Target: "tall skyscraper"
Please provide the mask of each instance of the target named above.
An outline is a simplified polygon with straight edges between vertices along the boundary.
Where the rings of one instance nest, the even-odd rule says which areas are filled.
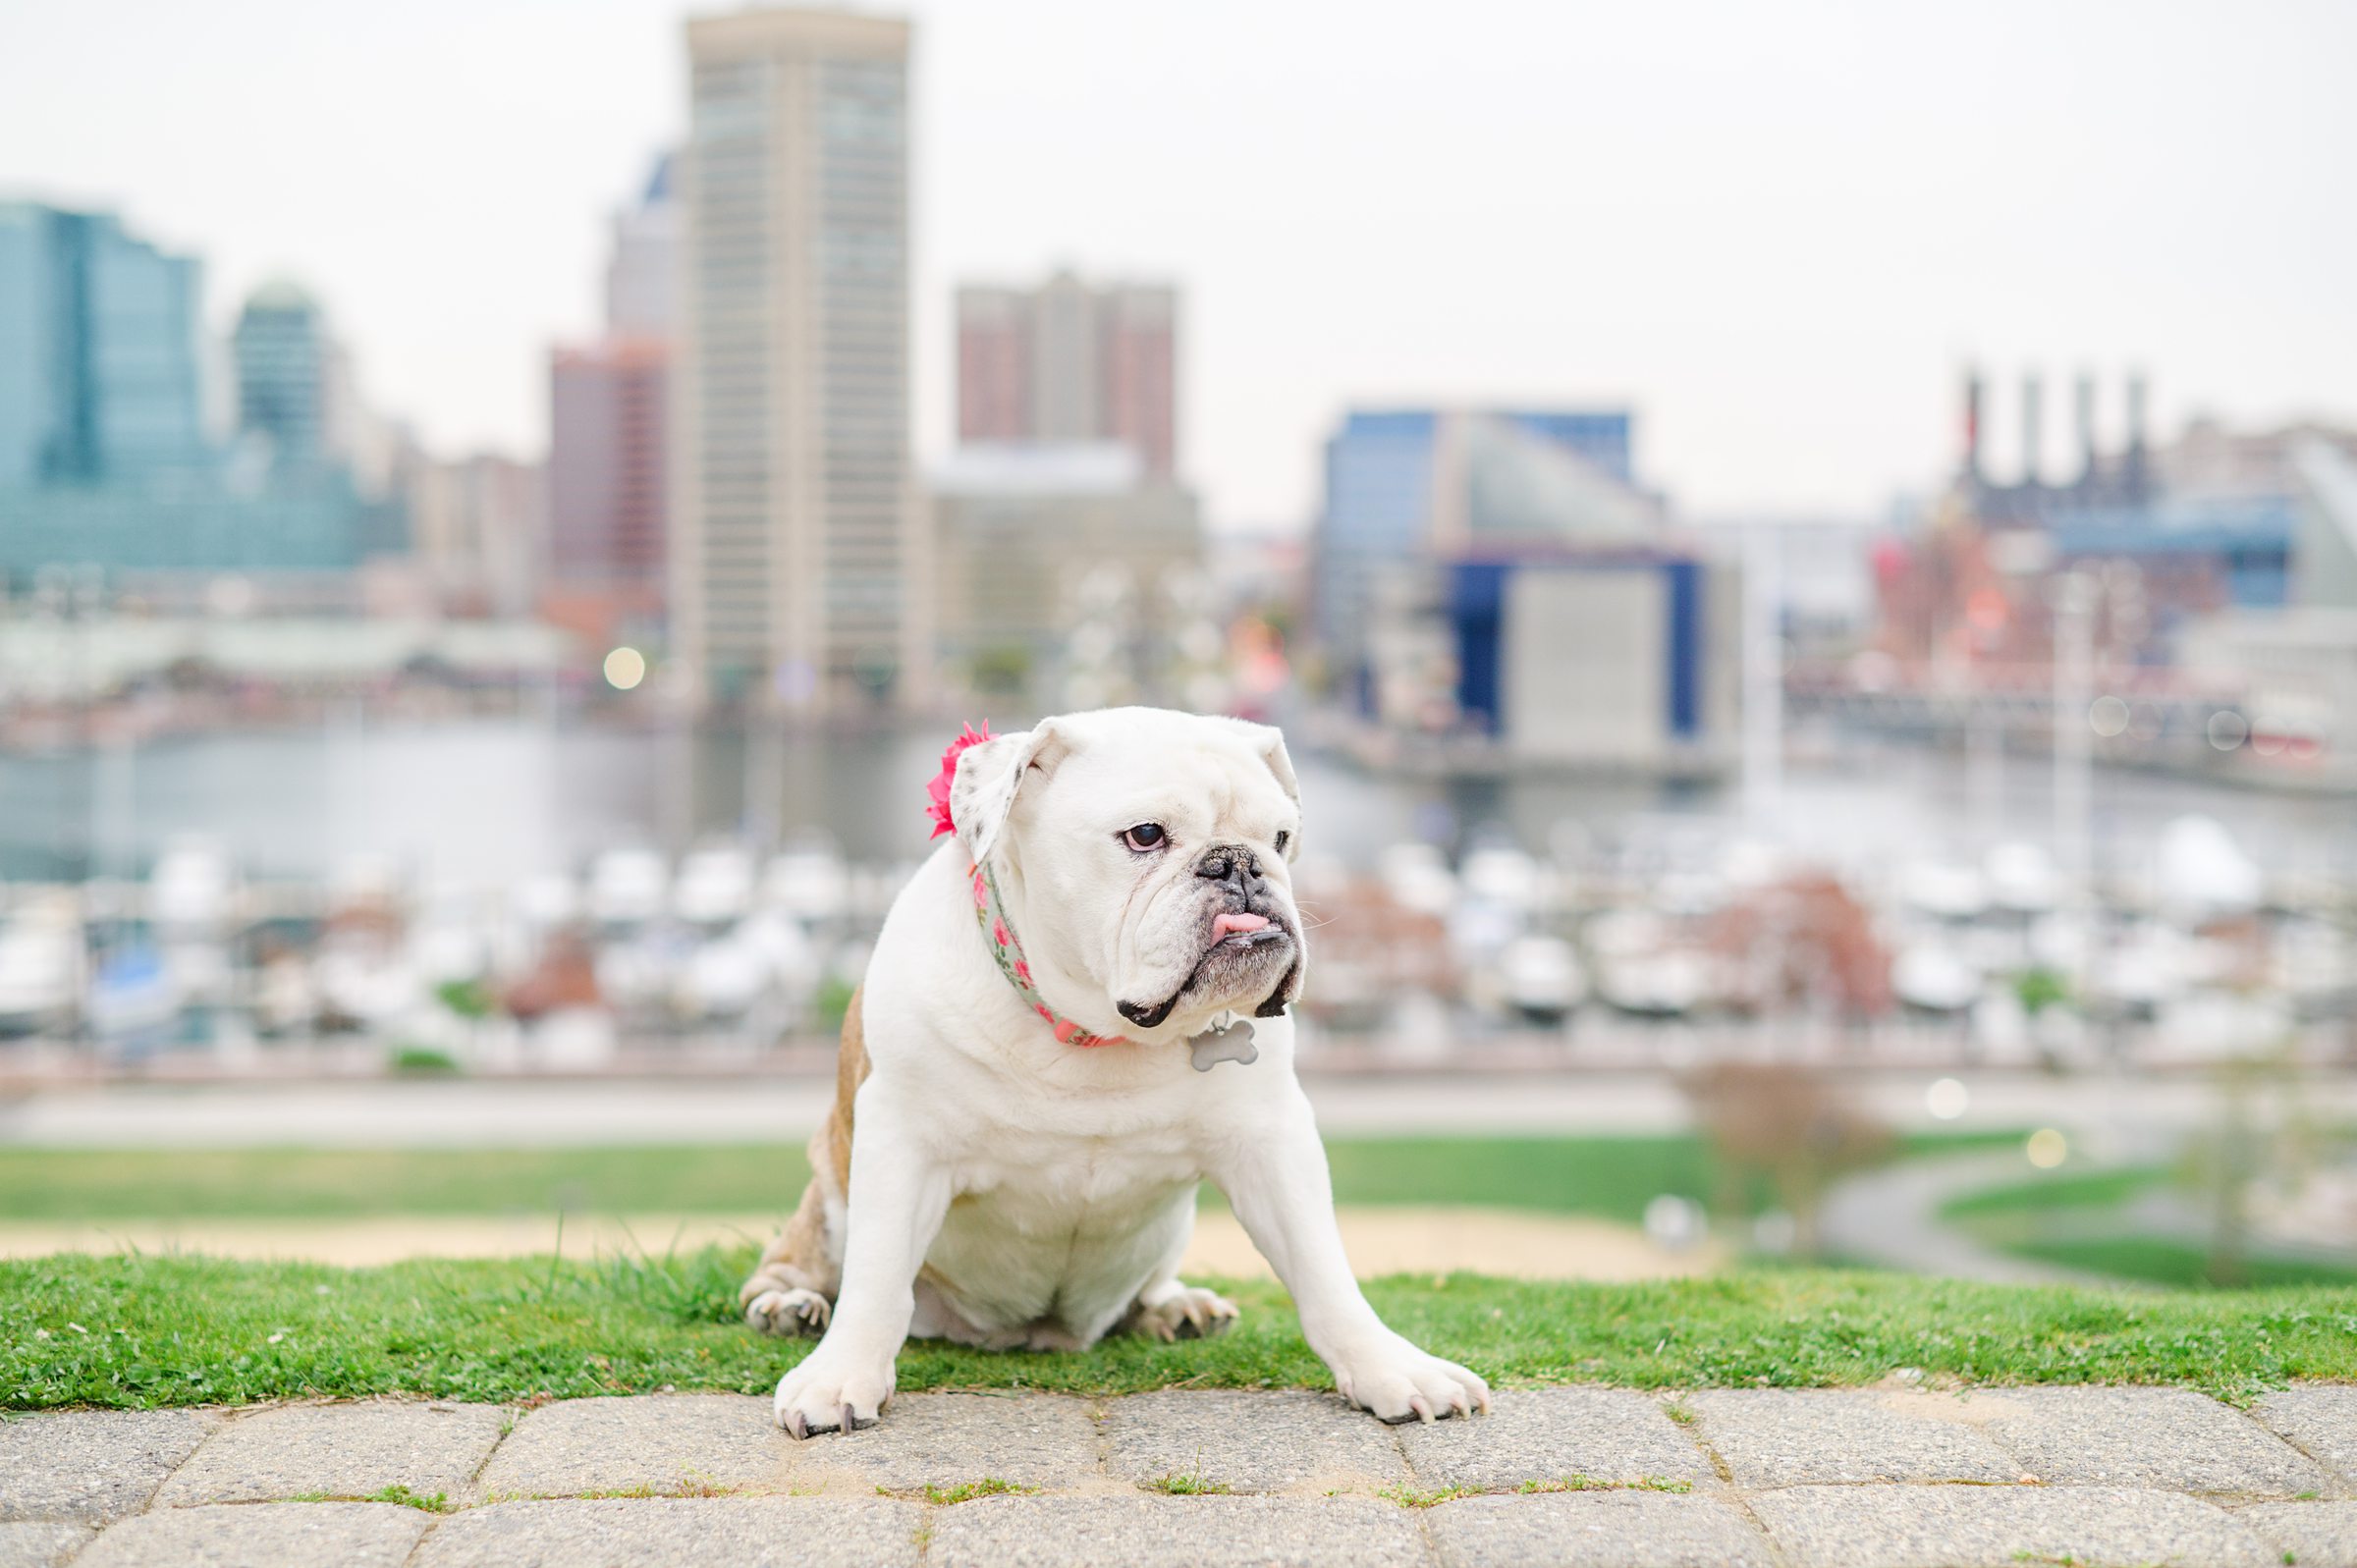
[[[273,466],[290,470],[317,461],[324,448],[328,401],[329,348],[316,301],[299,286],[284,281],[265,284],[247,300],[233,334],[232,346],[237,381],[239,430],[267,442]]]
[[[908,447],[907,24],[895,20],[811,10],[766,10],[689,21],[691,135],[680,165],[684,245],[677,351],[670,594],[674,648],[708,698],[795,711],[845,711],[914,697],[932,656]]]
[[[613,338],[588,349],[558,349],[551,358],[550,583],[562,592],[618,596],[613,615],[647,615],[659,611],[666,563],[665,495],[666,388],[669,348],[661,338]]]
[[[1168,285],[1089,285],[1063,271],[1036,289],[962,287],[958,295],[959,428],[960,443],[1118,443],[1133,449],[1148,475],[1168,478],[1176,467],[1177,294]]]
[[[199,364],[200,268],[193,258],[171,255],[125,233],[112,215],[70,212],[34,202],[0,203],[0,487],[133,485],[204,465],[209,457],[203,431]]]
[[[640,197],[616,216],[606,280],[607,321],[603,338],[589,347],[555,349],[550,370],[549,548],[541,614],[600,644],[646,636],[662,617],[668,559],[668,400],[679,265],[679,211],[672,181],[672,157],[659,158]]]
[[[615,215],[613,244],[606,277],[606,325],[610,337],[666,338],[674,331],[680,236],[680,214],[673,182],[673,158],[668,152],[658,158],[638,200]]]

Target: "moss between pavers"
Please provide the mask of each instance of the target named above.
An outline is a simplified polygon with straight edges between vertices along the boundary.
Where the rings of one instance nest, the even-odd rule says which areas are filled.
[[[395,1484],[370,1493],[358,1495],[313,1490],[294,1494],[278,1501],[298,1503],[334,1502],[366,1502],[395,1504],[436,1514],[454,1512],[456,1507],[445,1492],[419,1493],[404,1485]]]
[[[474,1401],[521,1401],[666,1390],[766,1393],[809,1344],[761,1338],[738,1323],[735,1293],[750,1251],[714,1249],[664,1259],[421,1261],[366,1271],[173,1256],[65,1256],[0,1263],[0,1408],[192,1406],[397,1393]],[[1898,1374],[1923,1384],[2173,1382],[2240,1401],[2297,1379],[2357,1380],[2357,1288],[2312,1286],[2234,1292],[2140,1292],[2001,1286],[1851,1271],[1769,1270],[1697,1279],[1610,1284],[1516,1281],[1467,1275],[1397,1276],[1370,1283],[1369,1296],[1395,1328],[1507,1387],[1599,1381],[1645,1388],[1860,1385]],[[1245,1310],[1236,1330],[1213,1341],[1109,1340],[1088,1353],[996,1353],[911,1342],[897,1365],[901,1389],[986,1388],[1115,1394],[1163,1387],[1330,1387],[1330,1377],[1302,1341],[1289,1300],[1265,1280],[1208,1280]]]
[[[1429,1508],[1448,1502],[1484,1495],[1517,1495],[1600,1491],[1648,1491],[1682,1494],[1692,1491],[1692,1482],[1672,1478],[1645,1477],[1630,1481],[1611,1481],[1575,1474],[1552,1479],[1527,1481],[1516,1487],[1487,1487],[1469,1485],[1452,1485],[1431,1488],[1416,1488],[1403,1483],[1380,1488],[1374,1494],[1405,1508]]]

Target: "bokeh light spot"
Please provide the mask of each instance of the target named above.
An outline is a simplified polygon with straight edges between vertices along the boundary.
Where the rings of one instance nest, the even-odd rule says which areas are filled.
[[[609,684],[617,690],[629,690],[637,686],[645,676],[647,667],[645,658],[638,650],[626,645],[616,647],[607,654],[603,663],[603,674]]]

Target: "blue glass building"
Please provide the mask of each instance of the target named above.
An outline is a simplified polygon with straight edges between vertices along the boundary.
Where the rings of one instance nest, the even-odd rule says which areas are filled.
[[[1316,527],[1311,568],[1312,617],[1320,644],[1346,678],[1363,662],[1369,610],[1377,579],[1387,568],[1440,556],[1590,543],[1622,547],[1649,542],[1658,526],[1657,508],[1631,487],[1630,415],[1627,410],[1415,409],[1352,410],[1326,447],[1325,504]]]
[[[232,340],[238,390],[238,425],[242,434],[266,441],[273,467],[297,472],[321,460],[324,448],[327,345],[318,306],[308,294],[293,284],[278,282],[257,289],[244,306]]]
[[[119,571],[335,571],[355,568],[368,549],[398,542],[406,530],[397,512],[361,502],[347,472],[322,463],[249,484],[234,480],[227,454],[207,438],[201,369],[201,270],[195,259],[170,254],[125,232],[115,217],[27,202],[0,202],[0,572],[17,577],[50,566],[91,566]],[[309,377],[306,409],[285,407],[270,433],[293,447],[317,452],[320,350],[313,319],[307,350],[282,330],[256,340],[249,386],[287,388],[300,376]]]
[[[0,487],[136,482],[196,470],[206,462],[198,352],[200,274],[197,263],[126,236],[112,216],[70,212],[32,203],[0,203]]]

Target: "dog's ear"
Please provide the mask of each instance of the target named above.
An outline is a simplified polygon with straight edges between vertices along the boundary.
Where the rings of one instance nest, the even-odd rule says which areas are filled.
[[[969,747],[959,755],[952,784],[950,805],[955,832],[972,863],[979,866],[987,858],[1013,809],[1016,795],[1033,771],[1051,769],[1069,747],[1052,720],[1043,721],[1029,730],[1010,733]]]
[[[1300,804],[1300,794],[1297,777],[1281,730],[1276,727],[1231,718],[1224,721],[1255,750],[1297,809]],[[1288,845],[1286,857],[1288,861],[1297,857],[1301,834],[1297,825]]]

